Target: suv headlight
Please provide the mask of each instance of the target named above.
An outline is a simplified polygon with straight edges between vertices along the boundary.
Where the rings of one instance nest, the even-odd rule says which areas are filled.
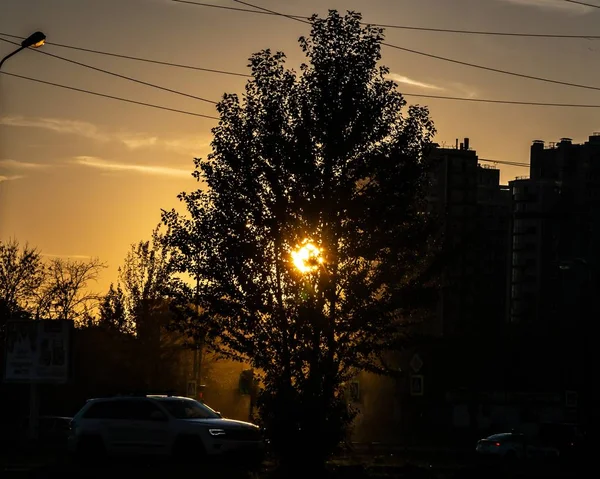
[[[211,428],[210,430],[209,428],[209,434],[211,434],[213,436],[222,436],[226,435],[226,431],[223,429],[215,429]]]

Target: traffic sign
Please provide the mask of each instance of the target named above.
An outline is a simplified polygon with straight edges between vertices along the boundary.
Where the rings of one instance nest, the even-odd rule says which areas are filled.
[[[417,374],[419,373],[423,366],[423,362],[421,358],[418,353],[415,353],[412,357],[409,364],[414,373]]]
[[[410,392],[411,396],[424,396],[424,379],[422,375],[412,375],[410,379]]]

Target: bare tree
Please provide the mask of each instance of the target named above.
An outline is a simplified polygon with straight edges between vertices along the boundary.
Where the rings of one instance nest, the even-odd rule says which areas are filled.
[[[43,282],[44,276],[44,266],[40,253],[37,249],[26,244],[21,247],[17,239],[11,239],[5,242],[0,241],[0,302],[4,311],[9,318],[19,313],[32,311],[35,307],[36,293]]]
[[[93,258],[87,261],[80,261],[68,259],[54,258],[48,264],[46,270],[46,279],[40,293],[36,317],[39,318],[81,321],[89,316],[89,311],[98,305],[100,296],[89,289],[90,283],[97,281],[101,270],[107,266],[97,258]]]

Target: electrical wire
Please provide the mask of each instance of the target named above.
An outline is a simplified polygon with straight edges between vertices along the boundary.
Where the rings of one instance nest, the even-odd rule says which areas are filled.
[[[69,86],[47,81],[11,73],[0,71],[0,74],[22,79],[43,84],[60,88],[79,92],[120,101],[138,105],[177,113],[214,120],[220,120],[220,118],[213,116],[177,109],[162,106],[148,103],[115,96]]]
[[[407,97],[417,97],[433,99],[450,100],[454,101],[475,102],[495,104],[517,105],[532,106],[554,107],[575,108],[600,108],[600,104],[578,104],[556,103],[533,102],[529,101],[520,101],[500,100],[476,98],[470,98],[423,94],[401,93]]]
[[[383,42],[382,45],[395,49],[438,60],[460,65],[482,70],[510,76],[532,80],[536,81],[589,90],[600,91],[600,87],[557,80],[531,75],[524,74],[501,69],[481,65],[440,56],[403,47]]]
[[[428,53],[391,44],[383,41],[381,45],[402,51],[438,60],[482,70],[516,77],[577,88],[600,91],[600,87],[556,80],[547,78],[524,74],[462,61]],[[263,7],[254,5],[240,0],[234,0],[235,2],[261,10],[272,13],[274,15],[280,16],[303,23],[311,25],[311,22],[299,19],[289,15],[273,11]]]
[[[569,108],[588,108],[595,109],[600,108],[600,104],[581,104],[559,103],[536,102],[528,101],[520,101],[502,100],[479,98],[470,98],[436,95],[409,93],[402,92],[403,96],[408,97],[435,99],[454,101],[495,104],[531,106],[546,107]],[[155,85],[158,89],[164,89],[160,85]],[[231,72],[222,72],[226,74]],[[252,78],[248,74],[247,77]],[[79,47],[72,47],[76,49]]]
[[[51,42],[47,42],[44,44],[51,46],[85,52],[125,59],[143,62],[160,65],[184,69],[228,75],[243,77],[251,77],[251,75],[240,73],[188,65],[162,61],[138,57],[91,49],[65,44]],[[0,36],[4,36],[21,40],[25,39],[26,37],[19,36],[6,33],[0,32]]]
[[[34,49],[35,52],[86,68],[129,81],[147,86],[171,93],[216,105],[217,101],[210,100],[176,90],[140,80],[103,69],[57,55],[37,49]],[[0,37],[0,41],[19,46],[19,44]]]
[[[568,108],[590,108],[595,109],[600,108],[600,104],[582,104],[554,103],[523,101],[502,100],[478,98],[469,98],[437,95],[433,95],[409,93],[402,93],[406,97],[422,98],[479,103],[547,107]],[[157,63],[170,66],[203,70],[218,73],[242,76],[252,78],[248,75],[220,70],[209,70],[198,67],[193,67],[168,63],[116,54],[81,48],[69,45],[53,44],[56,46],[102,54],[135,60],[147,61],[151,63]],[[131,78],[122,75],[93,67],[78,62],[45,52],[40,52],[60,59],[119,77],[129,79]],[[198,99],[201,98],[186,93],[173,90],[158,85],[150,84],[132,78],[131,80],[166,91]],[[183,112],[179,110],[171,109],[164,107],[166,110],[181,112],[187,114],[193,114],[189,112]],[[120,98],[102,94],[98,95],[119,100]],[[219,118],[206,115],[194,114],[195,115],[215,119]],[[24,38],[13,35],[0,33],[2,35],[9,36],[15,38]],[[122,99],[123,100],[144,105],[144,102],[136,102],[132,100]],[[16,45],[16,44],[7,40],[0,38],[0,40]],[[213,104],[217,104],[214,101],[201,99]],[[273,15],[282,16],[288,16],[283,14],[279,15],[273,12]],[[42,80],[30,79],[34,81],[44,82]],[[65,88],[71,88],[66,86],[56,85]],[[154,105],[147,105],[148,106],[159,107]]]
[[[84,93],[96,96],[115,100],[166,111],[204,118],[208,119],[219,120],[218,117],[211,116],[188,111],[175,109],[158,105],[142,102],[124,98],[101,93],[60,84],[11,73],[0,71],[1,74],[38,83],[78,92]],[[499,160],[479,159],[480,162],[486,162],[510,165],[512,166],[529,167],[527,163],[510,162]]]
[[[496,36],[521,37],[538,38],[573,39],[586,39],[595,40],[600,39],[600,35],[550,34],[542,34],[519,32],[483,31],[475,30],[467,30],[423,27],[404,25],[361,22],[364,25],[369,25],[382,28],[419,31],[441,33],[445,33],[469,35]],[[185,0],[172,0],[172,2],[226,10],[266,15],[278,15],[275,13],[221,5],[209,4],[201,2],[196,2]],[[288,15],[295,18],[307,20],[311,17],[299,15]]]
[[[585,2],[573,0],[563,0],[564,2],[579,5],[593,8],[597,8],[600,9],[600,5],[587,3]]]
[[[498,160],[489,159],[485,159],[479,158],[478,161],[481,162],[494,163],[507,165],[512,166],[521,167],[525,167],[529,168],[531,164],[520,162],[514,162]]]

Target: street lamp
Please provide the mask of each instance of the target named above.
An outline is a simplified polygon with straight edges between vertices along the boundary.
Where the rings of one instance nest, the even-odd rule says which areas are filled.
[[[31,35],[21,42],[21,46],[11,53],[5,56],[0,62],[0,69],[5,61],[11,57],[15,55],[21,51],[27,48],[38,48],[44,45],[46,40],[46,35],[39,30]]]
[[[32,382],[30,385],[30,407],[29,430],[30,437],[33,439],[38,439],[39,409],[39,392],[36,384]],[[46,38],[45,34],[40,31],[37,31],[22,41],[21,46],[0,60],[0,70],[6,60],[27,48],[38,48],[44,45]]]

